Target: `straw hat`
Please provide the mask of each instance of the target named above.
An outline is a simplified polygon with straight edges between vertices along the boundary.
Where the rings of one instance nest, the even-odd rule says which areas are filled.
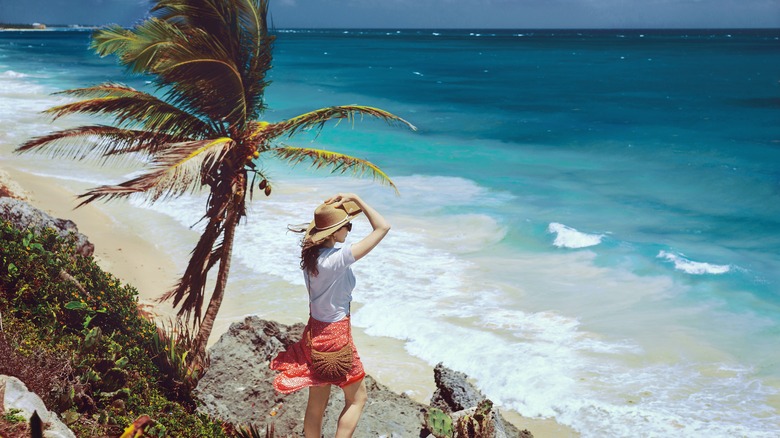
[[[337,207],[332,204],[321,204],[315,209],[314,216],[314,220],[309,224],[304,237],[304,241],[316,244],[337,231],[342,227],[348,223],[362,211],[355,202],[348,201]]]

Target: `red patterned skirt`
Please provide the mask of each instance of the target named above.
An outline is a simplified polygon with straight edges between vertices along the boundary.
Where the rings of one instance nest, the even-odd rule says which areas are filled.
[[[307,387],[333,384],[343,387],[361,380],[365,375],[364,369],[351,335],[350,317],[331,323],[322,322],[310,317],[301,340],[291,345],[270,362],[270,368],[279,372],[276,376],[273,383],[276,390],[285,395]]]

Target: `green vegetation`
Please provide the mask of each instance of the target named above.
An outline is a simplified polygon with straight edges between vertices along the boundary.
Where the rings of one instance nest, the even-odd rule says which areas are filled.
[[[440,409],[436,408],[429,408],[425,415],[426,426],[433,436],[437,438],[452,438],[453,434],[453,422],[451,417]]]
[[[22,411],[18,409],[11,409],[2,415],[2,419],[7,422],[12,423],[18,423],[26,421],[23,416],[19,415]]]
[[[488,400],[484,400],[478,404],[473,415],[466,414],[459,417],[454,421],[448,414],[437,408],[430,408],[426,410],[425,417],[426,427],[431,434],[437,438],[482,438],[495,436],[495,428],[491,416],[491,412],[493,405],[492,401]]]
[[[62,241],[50,229],[38,235],[26,230],[21,232],[6,222],[0,224],[0,312],[3,330],[0,334],[0,373],[17,377],[42,398],[50,410],[59,413],[79,437],[117,436],[140,415],[149,415],[157,422],[146,431],[147,436],[196,437],[230,437],[224,424],[193,412],[194,404],[189,394],[194,383],[180,380],[187,375],[180,362],[170,360],[169,350],[181,351],[181,347],[154,324],[140,316],[137,310],[137,291],[101,269],[92,258],[75,255],[72,241]],[[14,412],[4,414],[6,424],[12,422]]]
[[[16,150],[46,152],[57,158],[92,159],[101,164],[114,162],[128,156],[143,156],[148,165],[139,176],[115,185],[97,187],[81,195],[85,203],[137,195],[153,202],[191,192],[208,191],[203,214],[204,229],[179,284],[162,298],[170,299],[196,331],[187,363],[194,368],[203,366],[196,361],[205,356],[206,344],[224,296],[236,228],[247,212],[247,203],[255,187],[269,197],[273,187],[261,164],[266,160],[282,160],[293,166],[307,161],[315,168],[328,168],[333,172],[368,176],[393,186],[387,175],[371,162],[334,152],[289,146],[280,142],[302,131],[322,129],[328,120],[354,120],[365,116],[415,129],[410,123],[382,109],[356,105],[327,107],[274,123],[260,119],[266,109],[264,94],[271,65],[274,36],[269,33],[267,20],[268,0],[224,0],[220,1],[154,0],[150,18],[130,29],[112,25],[93,34],[92,48],[101,56],[114,55],[131,73],[148,75],[158,90],[158,96],[115,83],[64,91],[66,95],[80,100],[47,110],[55,118],[70,115],[96,116],[102,123],[58,131],[26,142]],[[208,274],[216,268],[216,280],[207,309],[202,313]],[[101,308],[91,305],[83,310],[75,310],[84,318],[84,312],[99,318]]]

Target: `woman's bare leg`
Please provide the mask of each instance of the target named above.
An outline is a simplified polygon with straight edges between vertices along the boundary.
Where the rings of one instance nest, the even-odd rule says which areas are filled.
[[[331,389],[331,385],[326,385],[322,386],[313,386],[309,387],[309,397],[304,419],[304,432],[305,438],[321,438],[322,434],[322,428],[324,412],[327,406]]]
[[[345,405],[339,417],[338,426],[336,434],[336,438],[351,438],[356,428],[357,424],[367,400],[367,390],[363,379],[358,382],[353,383],[342,388],[345,396]]]

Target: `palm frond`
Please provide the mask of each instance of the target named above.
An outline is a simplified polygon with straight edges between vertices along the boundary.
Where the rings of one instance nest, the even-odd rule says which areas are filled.
[[[280,159],[288,161],[293,166],[305,161],[311,161],[311,167],[319,169],[328,167],[331,173],[339,173],[343,174],[350,172],[357,177],[362,177],[368,174],[376,181],[391,186],[398,194],[398,189],[389,177],[380,169],[375,165],[369,161],[330,151],[288,146],[284,146],[270,151]]]
[[[222,39],[234,31],[228,27],[233,21],[235,1],[214,1],[170,0],[157,0],[155,5],[151,8],[150,13],[161,20],[174,23],[184,29],[202,29],[210,32],[218,38]]]
[[[177,21],[177,18],[182,17],[186,17],[191,15],[190,11],[191,9],[190,2],[186,0],[158,0],[151,5],[150,13],[161,19],[168,21]]]
[[[188,53],[179,53],[177,57],[161,64],[157,73],[165,82],[170,84],[175,93],[169,93],[169,97],[175,104],[188,106],[192,109],[215,120],[224,120],[230,125],[241,125],[246,121],[249,108],[245,93],[245,86],[241,71],[233,62],[204,53],[192,52]]]
[[[255,41],[262,41],[268,33],[267,21],[268,1],[239,0],[236,5],[239,12],[244,12],[239,15],[241,26],[252,36]],[[261,44],[255,44],[254,58],[258,57],[262,46]]]
[[[124,129],[111,126],[99,125],[92,125],[63,130],[29,140],[17,148],[15,152],[19,153],[32,151],[37,152],[48,153],[53,157],[83,160],[88,159],[104,159],[133,152],[141,152],[148,155],[156,153],[163,145],[183,140],[166,134],[158,134],[153,132]]]
[[[385,121],[391,124],[399,124],[404,125],[415,131],[416,127],[407,121],[391,113],[381,109],[367,106],[353,105],[346,105],[323,108],[280,122],[273,124],[255,132],[258,135],[262,133],[267,138],[273,138],[285,134],[290,137],[302,130],[308,130],[313,128],[322,129],[326,122],[333,119],[346,119],[353,123],[357,116],[368,116],[377,118]]]
[[[265,76],[271,65],[271,44],[274,38],[268,34],[266,20],[268,5],[266,0],[255,0],[209,1],[195,2],[184,0],[161,0],[152,10],[158,21],[177,28],[187,37],[178,43],[159,48],[165,55],[158,63],[150,64],[149,72],[158,76],[158,84],[169,86],[167,99],[178,106],[243,129],[248,120],[254,119],[265,108],[262,97],[266,85]],[[135,31],[141,32],[147,29],[138,27]]]
[[[184,300],[178,312],[178,316],[184,316],[189,320],[194,314],[193,325],[197,325],[200,321],[202,306],[204,299],[208,273],[222,256],[221,246],[217,242],[223,230],[224,221],[217,217],[213,217],[206,226],[191,254],[190,259],[183,275],[174,288],[162,295],[157,301],[161,302],[173,299],[173,308]]]
[[[120,56],[120,61],[134,73],[150,72],[154,73],[168,58],[168,53],[172,50],[180,50],[185,49],[187,42],[187,35],[177,26],[172,23],[161,20],[150,18],[133,29],[133,38],[128,41],[123,52]]]
[[[231,45],[232,38],[223,38],[201,28],[188,27],[174,21],[163,20],[152,17],[122,35],[122,43],[111,46],[113,53],[119,57],[121,63],[134,73],[150,73],[159,87],[168,89],[166,97],[173,104],[191,112],[219,120],[245,116],[247,107],[244,95],[243,78],[229,48],[225,44]],[[103,41],[116,38],[116,29],[108,28],[106,36],[97,31],[93,46],[101,53],[100,48],[105,47]],[[206,6],[215,2],[190,3],[189,10],[212,10]]]
[[[79,196],[85,199],[79,206],[104,198],[110,200],[119,197],[124,197],[137,193],[143,193],[149,202],[154,202],[162,198],[175,197],[190,191],[195,191],[205,183],[203,179],[205,175],[214,174],[218,166],[234,144],[233,140],[229,138],[221,138],[213,140],[204,140],[194,141],[172,145],[156,156],[152,165],[154,170],[117,185],[97,187]]]
[[[239,0],[216,2],[211,1],[199,2],[194,2],[187,0],[160,0],[151,8],[151,13],[161,20],[177,24],[183,28],[200,29],[205,31],[216,39],[231,44],[232,59],[239,57],[248,59],[259,55],[263,40],[268,37],[267,15],[268,11],[268,0]]]
[[[242,26],[245,30],[242,34],[246,36],[241,40],[242,53],[251,53],[247,63],[248,67],[246,75],[247,93],[247,104],[249,109],[247,116],[250,121],[259,117],[266,108],[263,99],[265,88],[271,83],[266,80],[267,71],[271,69],[273,43],[276,36],[269,35],[267,18],[268,12],[268,0],[239,0],[238,6],[244,13],[240,14]]]
[[[153,14],[165,21],[181,29],[190,38],[194,37],[199,38],[198,34],[207,36],[212,41],[206,41],[205,46],[216,46],[219,59],[230,60],[237,65],[243,65],[238,60],[245,56],[240,50],[240,27],[239,27],[235,1],[202,1],[194,2],[190,0],[161,0],[152,10]],[[198,46],[204,43],[202,39],[196,42],[188,39],[186,46],[198,50]]]
[[[131,29],[124,29],[114,25],[94,32],[90,47],[97,52],[101,57],[112,54],[117,56],[122,64],[135,74],[147,71],[152,72],[156,64],[165,59],[165,52],[167,48],[178,45],[186,44],[186,37],[180,28],[169,22],[152,17]]]
[[[90,48],[96,51],[102,57],[112,54],[120,54],[124,52],[128,44],[134,37],[133,32],[118,25],[114,24],[93,33]]]
[[[199,134],[203,136],[215,135],[214,129],[208,124],[199,118],[148,93],[142,92],[120,84],[107,83],[97,86],[63,91],[58,93],[89,98],[53,107],[44,111],[55,119],[68,115],[77,114],[105,115],[113,117],[115,123],[122,127],[139,127],[146,131],[164,133],[175,136]]]
[[[95,33],[92,46],[100,55],[114,54],[120,58],[120,62],[134,72],[152,74],[158,87],[166,90],[165,100],[185,111],[220,122],[225,126],[233,126],[242,129],[248,121],[257,118],[264,108],[263,94],[267,83],[266,75],[271,66],[271,48],[274,37],[268,34],[267,20],[268,0],[195,1],[187,0],[157,0],[151,11],[154,16],[129,30],[113,26]]]
[[[95,86],[65,90],[54,93],[55,94],[59,94],[82,97],[89,97],[93,98],[98,97],[130,97],[135,96],[142,92],[123,84],[115,82],[106,82]]]
[[[234,205],[236,186],[233,181],[226,182],[222,184],[217,184],[210,195],[206,214],[202,217],[208,222],[192,254],[184,274],[175,287],[159,298],[159,303],[173,298],[173,307],[182,304],[177,315],[186,317],[189,321],[193,315],[193,326],[197,326],[202,318],[201,313],[208,274],[211,270],[222,258],[225,254],[225,248],[220,237],[224,238],[225,225],[230,215],[239,217],[245,214],[244,208]]]

